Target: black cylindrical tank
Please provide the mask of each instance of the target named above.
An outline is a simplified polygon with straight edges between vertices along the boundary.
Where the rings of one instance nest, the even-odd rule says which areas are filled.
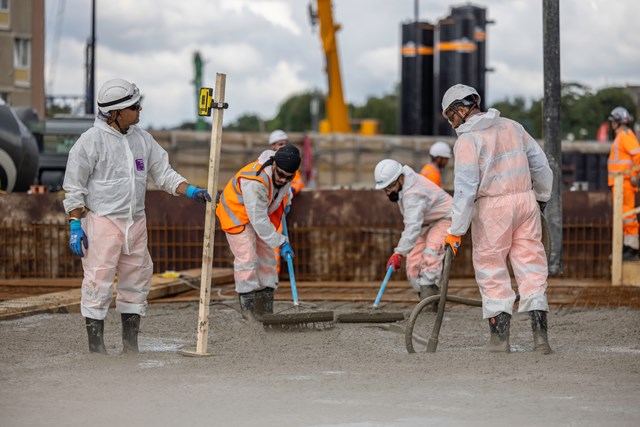
[[[38,161],[39,155],[37,141],[8,105],[0,105],[0,189],[9,192],[26,192],[34,182],[38,169]]]

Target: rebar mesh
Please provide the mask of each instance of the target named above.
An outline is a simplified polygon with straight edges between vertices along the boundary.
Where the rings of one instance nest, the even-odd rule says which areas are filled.
[[[302,227],[292,224],[289,229],[292,245],[295,251],[294,266],[297,279],[301,281],[379,281],[384,277],[386,261],[399,239],[402,229],[371,225],[357,225],[346,227]],[[64,223],[40,223],[4,222],[0,225],[0,279],[32,278],[65,278],[82,276],[81,259],[73,254],[68,247],[68,225]],[[609,217],[598,221],[570,217],[563,225],[563,262],[564,270],[560,277],[575,278],[610,279],[611,226]],[[202,267],[203,225],[170,223],[148,224],[149,248],[156,273],[171,270],[177,271]],[[473,278],[473,268],[471,264],[471,238],[465,239],[451,274],[452,278]],[[216,227],[214,242],[213,266],[230,268],[233,264],[233,258],[223,233]],[[394,280],[404,280],[405,276],[403,271],[394,275]],[[287,268],[282,268],[282,280],[288,280]]]

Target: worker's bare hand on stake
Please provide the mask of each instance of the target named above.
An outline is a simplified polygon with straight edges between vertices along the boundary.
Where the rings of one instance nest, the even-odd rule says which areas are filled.
[[[211,197],[207,191],[207,190],[196,187],[192,185],[189,185],[186,191],[186,196],[201,203],[211,202]]]
[[[400,269],[403,257],[401,254],[395,253],[389,258],[389,259],[386,266],[387,271],[390,266],[394,267],[393,268],[393,271],[397,271]]]
[[[281,256],[287,259],[288,257],[293,258],[294,258],[294,252],[289,242],[286,242],[280,246],[281,252]]]
[[[456,236],[448,233],[445,239],[445,244],[450,246],[452,250],[454,256],[458,255],[457,254],[458,249],[461,245],[461,236]]]
[[[547,203],[547,202],[538,201],[537,203],[538,203],[541,213],[544,213]]]
[[[70,247],[74,254],[75,254],[83,258],[84,254],[82,248],[83,245],[85,249],[88,249],[88,241],[87,237],[82,228],[81,222],[78,218],[70,221],[70,239],[69,243]]]

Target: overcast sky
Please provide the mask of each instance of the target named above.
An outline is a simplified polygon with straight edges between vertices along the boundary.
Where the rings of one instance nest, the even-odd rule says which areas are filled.
[[[97,0],[96,92],[104,80],[119,77],[136,82],[144,96],[141,126],[171,127],[196,118],[193,55],[197,50],[205,60],[204,85],[214,87],[216,71],[227,74],[226,99],[230,106],[224,113],[225,125],[246,113],[256,113],[266,120],[274,117],[281,102],[294,93],[312,89],[327,90],[323,53],[318,31],[311,28],[306,0]],[[616,85],[640,85],[640,0],[560,0],[561,74],[562,81],[578,81],[596,89]],[[413,20],[415,0],[333,0],[335,21],[343,26],[337,37],[346,102],[360,104],[369,96],[389,93],[399,81],[401,22]],[[528,99],[541,97],[543,91],[542,0],[479,0],[472,3],[487,8],[487,17],[496,22],[487,29],[488,66],[495,70],[487,76],[486,105],[508,97],[522,96]],[[84,90],[84,49],[90,34],[91,0],[46,0],[46,78],[48,94],[82,95]],[[420,0],[420,19],[434,23],[448,15],[451,6],[465,3],[437,0]]]

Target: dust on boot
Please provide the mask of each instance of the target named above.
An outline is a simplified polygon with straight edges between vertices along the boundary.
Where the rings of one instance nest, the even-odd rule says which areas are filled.
[[[489,345],[489,352],[510,352],[509,337],[510,321],[511,315],[505,312],[501,312],[496,316],[488,319],[489,321],[491,335]]]
[[[104,340],[103,336],[104,332],[104,320],[100,320],[88,318],[84,318],[86,319],[86,327],[88,335],[89,348],[90,352],[94,353],[107,354],[107,351],[104,344]]]
[[[238,294],[240,306],[241,310],[246,311],[254,312],[255,308],[256,298],[256,291],[250,291],[252,292],[240,293]]]
[[[140,323],[140,314],[121,313],[122,327],[123,353],[135,353],[139,352],[138,345],[138,335]]]
[[[534,351],[543,353],[544,354],[551,354],[552,350],[548,342],[547,327],[547,314],[545,311],[533,310],[528,312],[531,320],[531,325],[534,341]]]
[[[419,297],[421,301],[431,296],[438,295],[440,292],[439,288],[435,285],[426,285],[420,286],[419,291]],[[434,302],[429,304],[426,310],[432,312],[437,312],[438,308],[438,302]]]
[[[264,288],[255,292],[255,303],[254,310],[256,314],[272,314],[273,312],[274,289],[269,287]]]

